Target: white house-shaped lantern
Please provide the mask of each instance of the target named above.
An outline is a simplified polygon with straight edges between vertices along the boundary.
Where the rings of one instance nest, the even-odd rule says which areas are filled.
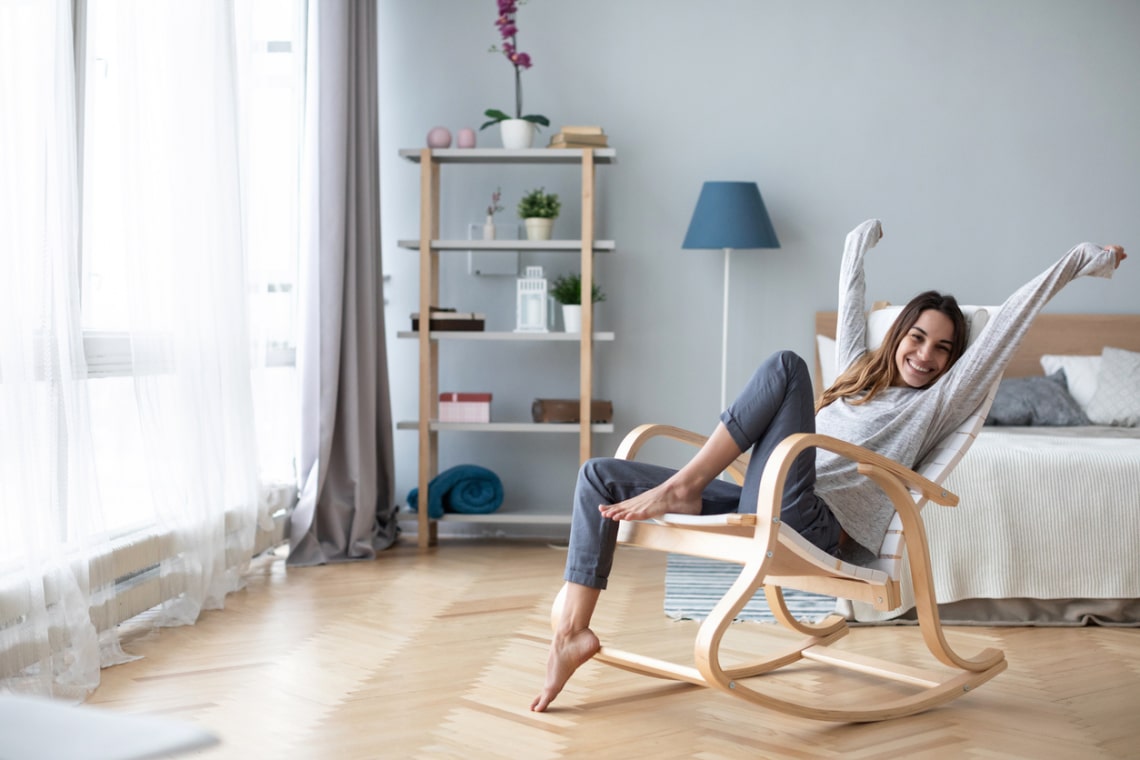
[[[515,332],[534,332],[543,333],[548,332],[546,315],[547,291],[547,281],[543,276],[543,270],[541,266],[527,266],[525,270],[525,276],[517,280],[517,324]]]

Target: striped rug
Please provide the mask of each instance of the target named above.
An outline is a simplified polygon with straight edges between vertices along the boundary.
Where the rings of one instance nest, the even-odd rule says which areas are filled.
[[[733,563],[669,553],[667,560],[664,612],[672,619],[703,620],[739,575],[740,565]],[[815,622],[835,610],[835,598],[785,588],[785,602],[796,619]],[[763,590],[759,590],[736,617],[740,621],[775,622],[765,599]]]

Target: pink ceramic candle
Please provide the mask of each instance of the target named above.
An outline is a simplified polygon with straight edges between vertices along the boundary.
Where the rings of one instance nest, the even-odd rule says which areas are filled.
[[[450,131],[444,127],[437,127],[431,129],[427,136],[427,145],[431,148],[446,148],[450,146],[452,138]]]

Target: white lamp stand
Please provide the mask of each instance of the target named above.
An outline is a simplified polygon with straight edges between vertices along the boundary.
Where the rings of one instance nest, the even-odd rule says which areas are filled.
[[[727,385],[727,362],[729,318],[729,293],[731,248],[724,248],[724,269],[722,337],[721,383],[720,410],[726,409],[727,405],[726,393]]]

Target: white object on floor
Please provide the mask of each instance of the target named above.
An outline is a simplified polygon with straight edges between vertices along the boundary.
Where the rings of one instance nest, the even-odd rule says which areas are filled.
[[[130,760],[164,757],[216,745],[219,738],[190,723],[164,718],[117,713],[103,708],[71,704],[42,698],[0,694],[0,757],[4,760]]]

